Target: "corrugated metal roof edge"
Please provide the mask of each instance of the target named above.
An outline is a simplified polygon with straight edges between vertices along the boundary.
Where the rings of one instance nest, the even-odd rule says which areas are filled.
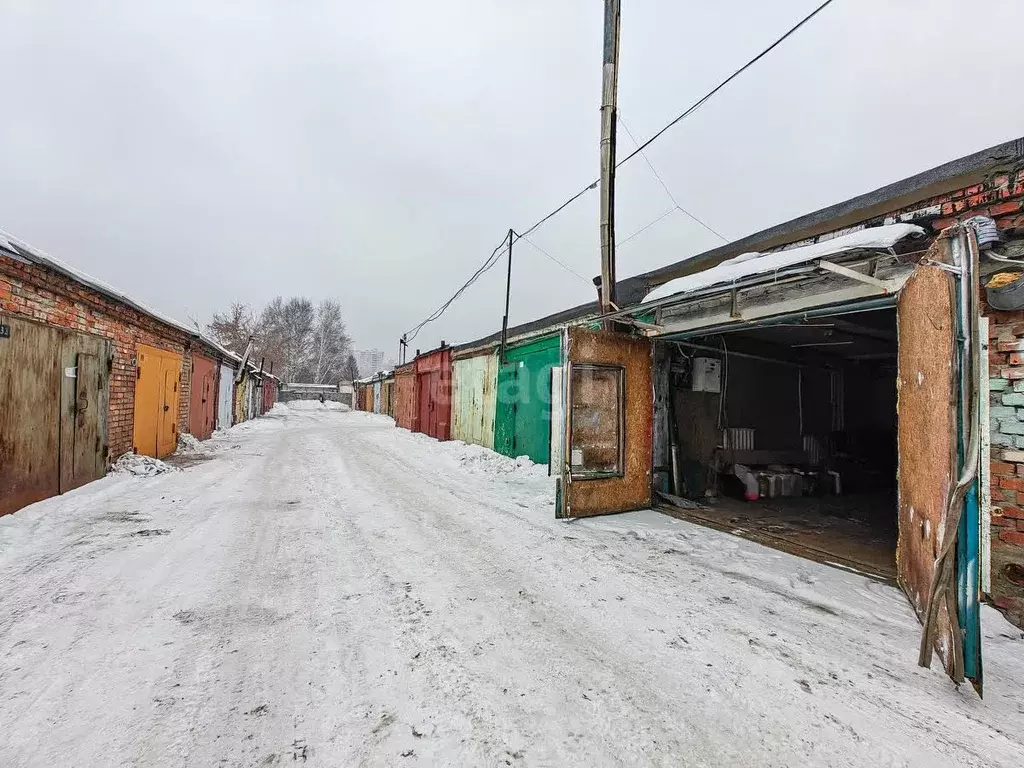
[[[991,147],[844,201],[801,216],[672,264],[616,282],[620,307],[637,306],[651,289],[670,280],[710,268],[727,259],[747,251],[764,251],[830,232],[920,201],[962,188],[997,170],[1024,162],[1024,137]],[[591,316],[598,317],[594,301],[508,329],[508,337],[510,341],[552,330],[559,326]],[[488,336],[452,347],[454,356],[466,357],[482,353],[499,344],[501,335],[499,331]]]
[[[514,344],[532,337],[544,335],[572,322],[590,317],[597,318],[596,297],[594,301],[552,314],[537,320],[515,326],[507,330],[507,341]],[[453,357],[469,357],[476,353],[482,353],[500,344],[501,335],[500,331],[477,340],[453,346]]]
[[[1024,163],[1024,136],[980,151],[836,204],[796,218],[675,263],[616,282],[616,293],[621,307],[637,304],[651,289],[670,280],[708,269],[727,259],[747,251],[763,251],[837,230],[909,205],[965,187],[1000,169]]]

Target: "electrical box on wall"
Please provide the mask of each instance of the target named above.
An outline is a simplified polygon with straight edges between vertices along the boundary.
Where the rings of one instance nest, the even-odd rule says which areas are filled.
[[[693,359],[692,391],[721,393],[721,380],[722,364],[721,360],[710,358],[699,357]]]

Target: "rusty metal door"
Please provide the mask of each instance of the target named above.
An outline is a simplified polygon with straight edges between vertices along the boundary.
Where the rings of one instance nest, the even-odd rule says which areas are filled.
[[[0,314],[0,325],[6,327],[0,341],[0,515],[12,512],[36,501],[55,495],[60,492],[59,457],[59,420],[61,332],[57,329]]]
[[[938,267],[919,267],[908,280],[899,298],[898,309],[899,346],[898,361],[899,536],[897,554],[898,581],[920,618],[927,607],[936,560],[942,541],[946,505],[956,478],[957,446],[955,340],[954,294],[951,277]],[[953,636],[949,605],[940,608],[936,646],[948,671],[951,661],[949,650],[962,642]]]
[[[569,328],[565,347],[566,373],[565,443],[560,487],[556,500],[556,517],[582,517],[646,508],[651,502],[653,447],[653,346],[648,339],[615,333]]]
[[[418,373],[416,376],[416,393],[417,401],[414,419],[413,431],[429,434],[430,426],[430,373]]]
[[[211,436],[215,427],[215,411],[216,399],[214,395],[214,378],[216,365],[214,361],[202,356],[193,354],[193,364],[192,387],[189,416],[190,430],[191,434],[200,440],[206,440]]]

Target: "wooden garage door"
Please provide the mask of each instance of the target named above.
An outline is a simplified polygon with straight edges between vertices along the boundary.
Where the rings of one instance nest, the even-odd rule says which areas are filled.
[[[106,438],[110,344],[107,340],[11,317],[0,317],[0,322],[5,328],[0,337],[0,450],[0,515],[12,512],[29,504],[72,489],[104,476],[107,456]]]
[[[107,340],[75,333],[65,333],[61,349],[60,442],[60,489],[62,493],[104,476],[107,458],[106,433],[107,424],[109,367],[111,344]]]
[[[60,492],[59,449],[60,430],[59,415],[61,333],[58,329],[7,316],[0,315],[0,323],[5,327],[0,339],[0,514],[7,514],[36,501],[55,495]]]

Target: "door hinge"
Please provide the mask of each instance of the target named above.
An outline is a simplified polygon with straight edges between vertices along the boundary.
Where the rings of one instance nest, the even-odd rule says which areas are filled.
[[[141,380],[141,376],[142,370],[141,372],[141,367],[137,367],[137,380]]]

